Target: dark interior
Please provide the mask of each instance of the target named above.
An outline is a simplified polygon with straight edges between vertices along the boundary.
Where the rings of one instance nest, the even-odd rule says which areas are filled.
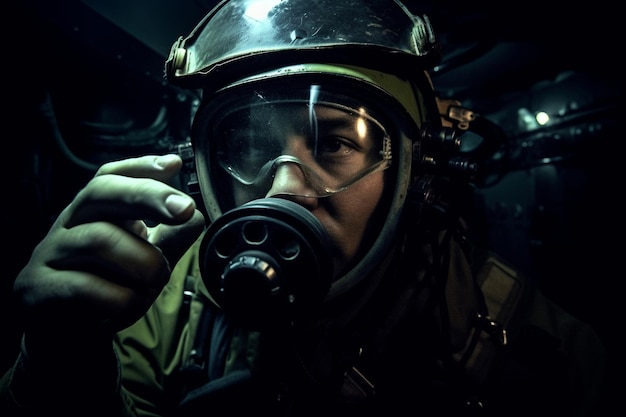
[[[618,269],[623,228],[619,215],[622,189],[620,121],[623,89],[623,35],[617,6],[605,0],[583,3],[526,1],[510,2],[406,1],[409,8],[427,13],[444,46],[444,58],[432,73],[436,91],[441,97],[459,99],[463,105],[498,125],[506,135],[506,147],[490,161],[488,176],[475,187],[476,207],[471,219],[479,227],[476,237],[533,275],[546,294],[575,315],[589,321],[607,341],[617,366],[623,362],[619,350],[622,311],[618,307],[624,273]],[[167,85],[163,79],[163,63],[174,40],[187,33],[214,4],[215,0],[21,0],[11,10],[5,6],[5,19],[14,23],[4,29],[5,148],[8,158],[2,165],[5,187],[2,210],[2,229],[6,238],[3,253],[5,272],[1,283],[3,369],[10,364],[19,344],[19,326],[10,292],[14,278],[58,213],[93,174],[96,166],[104,161],[151,152],[166,151],[186,137],[194,95]],[[541,110],[550,115],[550,122],[541,126],[534,117]],[[613,370],[620,378],[624,374],[615,366]]]

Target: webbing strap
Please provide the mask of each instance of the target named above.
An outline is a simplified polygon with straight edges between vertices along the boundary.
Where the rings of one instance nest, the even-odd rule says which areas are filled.
[[[482,291],[487,309],[488,315],[484,316],[477,314],[475,325],[463,350],[454,356],[458,360],[469,353],[468,349],[473,349],[465,365],[466,370],[471,378],[480,383],[484,381],[489,372],[492,361],[498,348],[507,344],[507,335],[506,330],[516,308],[523,293],[523,282],[520,276],[512,269],[493,256],[489,256],[478,274],[478,283]],[[477,337],[477,341],[472,340]]]

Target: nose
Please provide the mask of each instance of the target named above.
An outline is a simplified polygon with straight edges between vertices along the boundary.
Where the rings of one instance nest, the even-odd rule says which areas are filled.
[[[265,197],[290,196],[313,197],[317,194],[307,179],[299,164],[290,162],[286,163],[283,163],[276,167],[271,187]]]

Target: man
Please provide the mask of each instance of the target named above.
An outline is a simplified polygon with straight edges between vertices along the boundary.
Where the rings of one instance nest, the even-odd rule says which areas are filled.
[[[194,158],[189,193],[200,193],[199,203],[170,184],[184,166],[177,155],[148,156],[105,164],[58,218],[15,281],[15,292],[24,305],[25,327],[21,355],[2,381],[2,406],[13,414],[185,416],[190,415],[242,415],[253,412],[294,416],[353,413],[363,415],[440,415],[454,412],[470,415],[526,415],[537,410],[583,416],[593,411],[595,391],[601,388],[603,350],[593,331],[541,296],[524,278],[496,256],[471,246],[464,231],[462,215],[468,183],[493,144],[489,140],[474,152],[461,154],[454,132],[442,126],[440,111],[450,104],[436,99],[427,72],[437,61],[439,48],[427,17],[412,15],[399,1],[363,1],[354,2],[290,0],[280,2],[231,0],[220,3],[188,36],[175,43],[165,68],[170,82],[202,91],[202,104],[195,115],[192,141]]]

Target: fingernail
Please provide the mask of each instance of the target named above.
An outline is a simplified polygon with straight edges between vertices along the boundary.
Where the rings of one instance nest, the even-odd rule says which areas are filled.
[[[155,159],[155,164],[159,167],[164,168],[175,160],[178,159],[178,156],[174,154],[169,154],[165,155],[162,155]]]
[[[167,196],[165,204],[169,212],[174,216],[176,216],[190,209],[194,204],[193,200],[189,198],[174,194]]]

